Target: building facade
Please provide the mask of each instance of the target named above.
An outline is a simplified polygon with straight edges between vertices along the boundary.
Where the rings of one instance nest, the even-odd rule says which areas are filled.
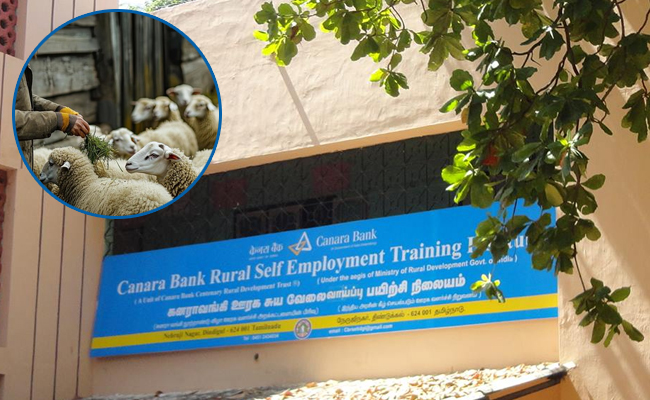
[[[643,399],[650,393],[650,342],[637,344],[620,337],[607,349],[589,344],[590,332],[581,328],[568,300],[580,292],[576,277],[559,278],[559,318],[331,339],[120,357],[90,358],[89,353],[102,261],[105,254],[123,254],[454,206],[438,177],[464,125],[453,115],[436,111],[453,93],[447,84],[451,71],[461,66],[453,61],[435,74],[426,72],[426,58],[413,50],[403,72],[409,76],[411,88],[394,100],[366,80],[377,66],[369,62],[349,62],[350,49],[321,34],[284,70],[259,54],[262,46],[251,34],[258,27],[252,18],[262,0],[199,0],[155,13],[185,32],[204,52],[218,81],[223,107],[222,132],[213,162],[194,189],[167,209],[145,217],[108,223],[67,209],[42,191],[21,162],[14,142],[10,103],[23,60],[48,32],[74,15],[117,6],[116,1],[29,0],[19,6],[17,57],[3,56],[2,121],[0,140],[0,164],[7,175],[0,281],[0,399],[64,399],[114,393],[144,393],[246,387],[325,380],[401,376],[552,361],[575,362],[578,366],[560,386],[547,390],[544,399]],[[632,294],[620,310],[643,332],[650,332],[650,273],[645,264],[650,255],[650,214],[644,206],[650,203],[650,187],[643,182],[643,172],[649,170],[648,143],[637,144],[633,135],[619,128],[613,137],[595,134],[589,149],[592,173],[606,173],[608,182],[598,193],[600,207],[594,217],[604,236],[599,242],[582,246],[579,253],[586,272],[615,286],[632,285]],[[632,26],[640,26],[644,17],[634,12],[641,2],[622,4]],[[627,94],[614,91],[615,101],[622,105]]]
[[[12,105],[15,87],[26,57],[30,55],[41,40],[55,28],[76,16],[97,10],[118,7],[117,0],[78,1],[70,0],[20,0],[17,9],[15,56],[1,54],[2,94],[0,136],[0,166],[6,177],[0,282],[0,399],[69,399],[92,392],[91,365],[84,349],[88,345],[90,338],[83,339],[92,327],[94,293],[99,277],[99,269],[89,267],[101,263],[103,244],[95,246],[89,243],[103,243],[104,220],[89,217],[65,207],[42,190],[23,163],[17,149],[12,126]]]

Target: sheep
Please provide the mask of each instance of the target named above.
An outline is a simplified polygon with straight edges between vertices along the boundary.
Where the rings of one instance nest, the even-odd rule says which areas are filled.
[[[176,197],[191,185],[198,176],[200,171],[192,165],[191,160],[178,149],[174,149],[162,143],[156,142],[150,142],[141,149],[140,151],[130,158],[126,164],[127,171],[132,173],[139,172],[156,176],[160,184],[165,187],[172,196]]]
[[[197,138],[194,132],[190,126],[184,122],[180,121],[169,121],[163,123],[155,129],[150,129],[138,135],[140,145],[143,146],[152,141],[161,142],[171,147],[180,149],[183,153],[189,157],[193,157],[198,150]]]
[[[35,175],[39,176],[43,167],[48,161],[50,154],[52,151],[51,149],[40,147],[42,148],[35,148],[33,152],[33,162],[32,169]]]
[[[182,121],[180,113],[177,104],[171,101],[168,97],[164,96],[160,96],[155,99],[155,105],[153,111],[155,120],[159,123],[166,121]]]
[[[133,174],[126,172],[126,164],[127,160],[123,159],[114,159],[107,162],[98,161],[93,164],[93,168],[98,177],[103,178],[134,180],[140,180],[156,182],[156,178],[150,175],[138,173]]]
[[[42,170],[44,165],[48,162],[52,150],[44,147],[35,148],[33,154],[33,162],[32,169],[36,177],[40,176]],[[45,185],[53,194],[58,195],[58,186],[52,183],[49,183]]]
[[[154,99],[146,98],[141,98],[136,101],[133,101],[132,104],[134,108],[131,115],[132,121],[134,123],[139,123],[147,121],[154,119],[154,115],[153,111],[156,104]]]
[[[113,148],[114,154],[118,157],[129,157],[137,152],[140,148],[138,142],[137,136],[125,128],[121,128],[112,131],[107,135],[98,132],[94,134],[110,144]],[[125,167],[126,160],[123,158],[118,158],[107,161],[98,161],[93,164],[94,171],[99,177],[116,179],[115,178],[131,180],[141,180],[156,181],[151,176],[144,174],[130,174],[126,172]]]
[[[172,197],[161,185],[153,182],[100,178],[96,175],[88,158],[80,150],[69,147],[53,150],[40,175],[41,183],[56,183],[59,187],[59,195],[64,201],[73,206],[91,213],[110,216],[126,216],[143,213],[158,208],[171,201]]]
[[[141,148],[139,137],[127,128],[119,128],[112,131],[104,138],[112,147],[116,155],[120,157],[129,157],[136,153]]]
[[[34,148],[41,147],[52,149],[60,147],[66,147],[70,146],[79,148],[84,141],[85,140],[78,136],[69,135],[64,132],[59,130],[55,130],[48,138],[42,139],[34,140]],[[91,133],[92,131],[93,125],[89,125],[91,126]]]
[[[182,84],[175,87],[167,89],[166,94],[179,106],[182,116],[191,99],[192,95],[196,95],[201,94],[201,89],[197,88],[193,88],[192,86],[186,84]]]
[[[207,150],[202,150],[198,151],[194,157],[192,159],[192,163],[194,167],[200,171],[204,168],[205,165],[211,161],[211,156],[213,149],[205,149]]]
[[[217,107],[212,103],[210,99],[202,95],[194,95],[187,107],[184,113],[187,122],[195,132],[200,150],[213,148],[215,144],[219,128],[218,111]]]
[[[79,147],[83,141],[81,137],[70,135],[64,132],[59,130],[55,130],[49,137],[42,139],[34,140],[34,147],[46,147],[50,149],[61,147]],[[90,132],[93,133],[97,132],[98,137],[102,131],[102,127],[96,125],[90,124]]]

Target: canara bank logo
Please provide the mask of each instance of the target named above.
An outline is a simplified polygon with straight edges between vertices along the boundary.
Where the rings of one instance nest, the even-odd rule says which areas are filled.
[[[298,256],[301,252],[306,251],[310,251],[312,250],[312,246],[306,232],[304,232],[301,236],[299,241],[295,244],[289,246],[290,251],[295,255]]]

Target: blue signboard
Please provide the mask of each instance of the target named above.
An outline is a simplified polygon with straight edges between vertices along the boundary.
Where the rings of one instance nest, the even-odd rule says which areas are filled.
[[[467,206],[231,240],[108,257],[104,261],[91,354],[96,357],[298,340],[553,317],[557,317],[557,283],[554,274],[532,270],[524,234],[513,241],[509,254],[495,264],[488,253],[477,259],[470,258],[475,226],[486,217],[486,211]],[[494,270],[508,301],[500,303],[471,292],[470,284]],[[539,208],[519,208],[518,212],[536,220],[540,214]]]

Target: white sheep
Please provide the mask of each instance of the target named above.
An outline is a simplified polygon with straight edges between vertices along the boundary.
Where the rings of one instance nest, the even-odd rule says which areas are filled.
[[[111,145],[116,155],[120,157],[129,157],[136,153],[141,148],[140,143],[140,138],[127,128],[119,128],[112,131],[105,136],[105,140]]]
[[[156,176],[160,184],[165,187],[172,196],[176,197],[191,185],[198,176],[200,170],[194,167],[191,160],[178,149],[174,149],[162,143],[156,142],[150,142],[141,149],[140,151],[130,158],[126,164],[126,170],[132,173],[138,172]]]
[[[184,116],[187,122],[195,132],[197,139],[199,150],[214,148],[218,132],[219,125],[218,108],[214,105],[210,99],[202,95],[194,95],[184,112]]]
[[[166,93],[179,107],[181,111],[181,116],[190,101],[192,96],[195,95],[201,94],[201,89],[197,88],[193,88],[192,86],[185,84],[180,85],[167,89]]]
[[[180,149],[183,153],[189,157],[193,157],[198,150],[197,137],[191,127],[183,121],[169,121],[163,123],[155,129],[150,129],[138,135],[139,143],[141,147],[152,141],[161,142],[171,147]]]
[[[127,159],[114,159],[106,162],[102,161],[98,161],[93,164],[93,168],[98,177],[103,178],[134,180],[140,180],[156,182],[156,178],[148,174],[136,173],[134,174],[127,172],[126,167]]]
[[[52,150],[44,147],[35,148],[33,154],[33,162],[32,169],[34,173],[37,177],[40,176],[42,170],[44,165],[48,162]],[[52,183],[44,184],[53,194],[58,195],[58,186]]]
[[[33,162],[32,169],[36,176],[39,176],[42,169],[44,165],[48,162],[50,154],[51,154],[52,150],[47,148],[39,147],[41,148],[35,148],[33,152]]]
[[[136,101],[133,101],[132,104],[134,108],[132,112],[131,117],[133,123],[139,123],[155,119],[153,111],[155,106],[155,100],[148,98],[141,98]]]
[[[194,167],[200,171],[204,168],[205,165],[211,161],[211,156],[213,149],[205,149],[207,150],[202,150],[198,151],[194,157],[192,159],[192,163]]]
[[[126,216],[138,214],[158,208],[172,200],[171,195],[160,185],[153,182],[100,178],[96,175],[88,158],[79,150],[70,147],[53,150],[40,175],[41,183],[56,183],[59,187],[59,196],[67,203],[80,209],[93,213],[110,216]]]
[[[160,96],[155,99],[155,106],[153,111],[155,120],[159,123],[167,121],[182,121],[181,115],[178,108],[178,105],[169,98],[165,96]]]
[[[55,130],[50,136],[44,139],[33,140],[34,148],[41,147],[52,149],[60,147],[80,147],[84,140],[80,137],[71,135],[59,130]],[[96,125],[90,124],[90,133],[95,133],[96,132],[98,136],[102,133],[102,127]]]

